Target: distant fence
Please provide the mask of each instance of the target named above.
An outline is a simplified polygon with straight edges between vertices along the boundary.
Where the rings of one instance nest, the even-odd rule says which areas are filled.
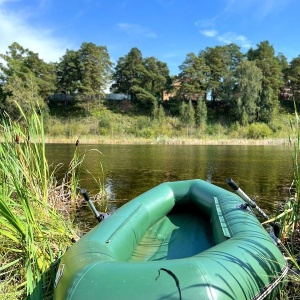
[[[106,100],[131,100],[131,95],[127,94],[120,93],[118,94],[106,94]]]
[[[56,93],[54,94],[49,96],[48,99],[50,101],[61,102],[65,102],[74,101],[75,99],[75,95],[73,95],[62,93]]]
[[[85,99],[88,100],[96,100],[103,99],[103,95],[95,95],[92,97],[85,97],[85,95],[79,94],[73,94],[73,95],[62,93],[56,93],[54,94],[49,96],[48,99],[51,102],[66,102],[64,103],[72,102],[76,100],[81,100],[81,101]],[[105,94],[105,99],[108,100],[131,100],[131,96],[128,94],[118,93],[120,94]]]

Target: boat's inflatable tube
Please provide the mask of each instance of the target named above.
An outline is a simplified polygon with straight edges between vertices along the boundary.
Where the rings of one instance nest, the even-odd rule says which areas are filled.
[[[54,299],[58,300],[79,299],[182,299],[265,299],[272,299],[280,282],[287,271],[285,259],[273,241],[250,210],[241,210],[238,206],[244,202],[235,194],[201,180],[191,180],[161,184],[124,205],[111,216],[98,225],[70,248],[62,258],[56,278]],[[153,226],[173,209],[175,205],[184,207],[191,204],[205,213],[211,220],[215,245],[204,251],[190,257],[181,259],[145,261],[134,262],[130,261],[133,252],[149,227]]]

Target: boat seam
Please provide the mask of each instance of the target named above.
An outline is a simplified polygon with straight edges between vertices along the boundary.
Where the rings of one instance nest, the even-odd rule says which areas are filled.
[[[132,218],[138,211],[142,206],[141,202],[138,207],[128,216],[124,222],[123,222],[115,229],[113,233],[110,234],[110,235],[105,242],[108,243],[112,242],[111,241],[114,237],[121,229],[123,227],[128,223],[129,223]]]
[[[253,300],[260,300],[265,299],[266,296],[272,292],[275,288],[281,281],[287,273],[289,269],[288,265],[286,264],[280,272],[281,272],[281,274],[278,278],[274,279],[266,286],[256,295],[251,299]]]

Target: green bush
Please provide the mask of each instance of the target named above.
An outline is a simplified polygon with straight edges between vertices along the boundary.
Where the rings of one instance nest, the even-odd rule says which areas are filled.
[[[147,128],[151,127],[152,123],[149,117],[144,116],[140,116],[136,118],[135,126],[137,131],[142,130],[145,128]]]
[[[110,117],[110,115],[106,113],[102,113],[98,118],[98,126],[101,128],[110,129],[111,127],[111,125],[114,120]]]
[[[247,137],[247,132],[248,132],[246,127],[242,126],[237,122],[235,122],[229,127],[226,133],[227,136],[233,139],[236,139],[243,138]]]
[[[99,135],[108,136],[110,133],[111,132],[107,129],[102,127],[100,128],[99,129]]]
[[[66,133],[66,129],[63,123],[55,119],[52,119],[51,122],[47,123],[47,127],[45,131],[47,135],[54,137],[67,134]]]
[[[272,135],[272,131],[268,125],[264,123],[253,123],[247,127],[247,138],[252,139],[257,139],[264,138],[268,137]]]
[[[225,134],[226,129],[219,123],[214,123],[216,124],[211,124],[207,126],[206,131],[207,134],[210,135],[219,135],[219,136],[223,134]]]
[[[136,132],[138,133],[136,133],[138,137],[147,138],[151,138],[155,136],[155,133],[153,129],[149,128],[143,128],[142,130],[138,131]]]
[[[88,134],[93,135],[98,135],[99,131],[98,121],[96,120],[91,120],[90,123],[89,121],[87,125],[86,123],[88,130]]]
[[[66,124],[66,133],[67,137],[82,136],[86,135],[89,133],[89,129],[87,125],[86,127],[86,124],[80,122],[73,121],[71,121]]]

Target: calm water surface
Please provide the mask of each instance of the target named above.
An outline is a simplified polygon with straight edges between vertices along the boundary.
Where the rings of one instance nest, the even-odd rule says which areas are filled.
[[[103,182],[112,202],[116,207],[164,181],[184,180],[198,178],[210,181],[214,184],[230,190],[225,181],[228,176],[237,182],[244,191],[251,197],[255,197],[260,207],[270,213],[285,199],[289,197],[289,190],[292,180],[292,148],[287,146],[233,146],[157,145],[104,145],[79,145],[79,152],[83,153],[91,149],[98,149],[103,154],[93,151],[87,153],[84,167]],[[75,145],[49,144],[46,149],[49,162],[55,165],[62,162],[66,167],[73,156]],[[81,186],[86,188],[92,194],[98,186],[87,172],[83,170]]]

